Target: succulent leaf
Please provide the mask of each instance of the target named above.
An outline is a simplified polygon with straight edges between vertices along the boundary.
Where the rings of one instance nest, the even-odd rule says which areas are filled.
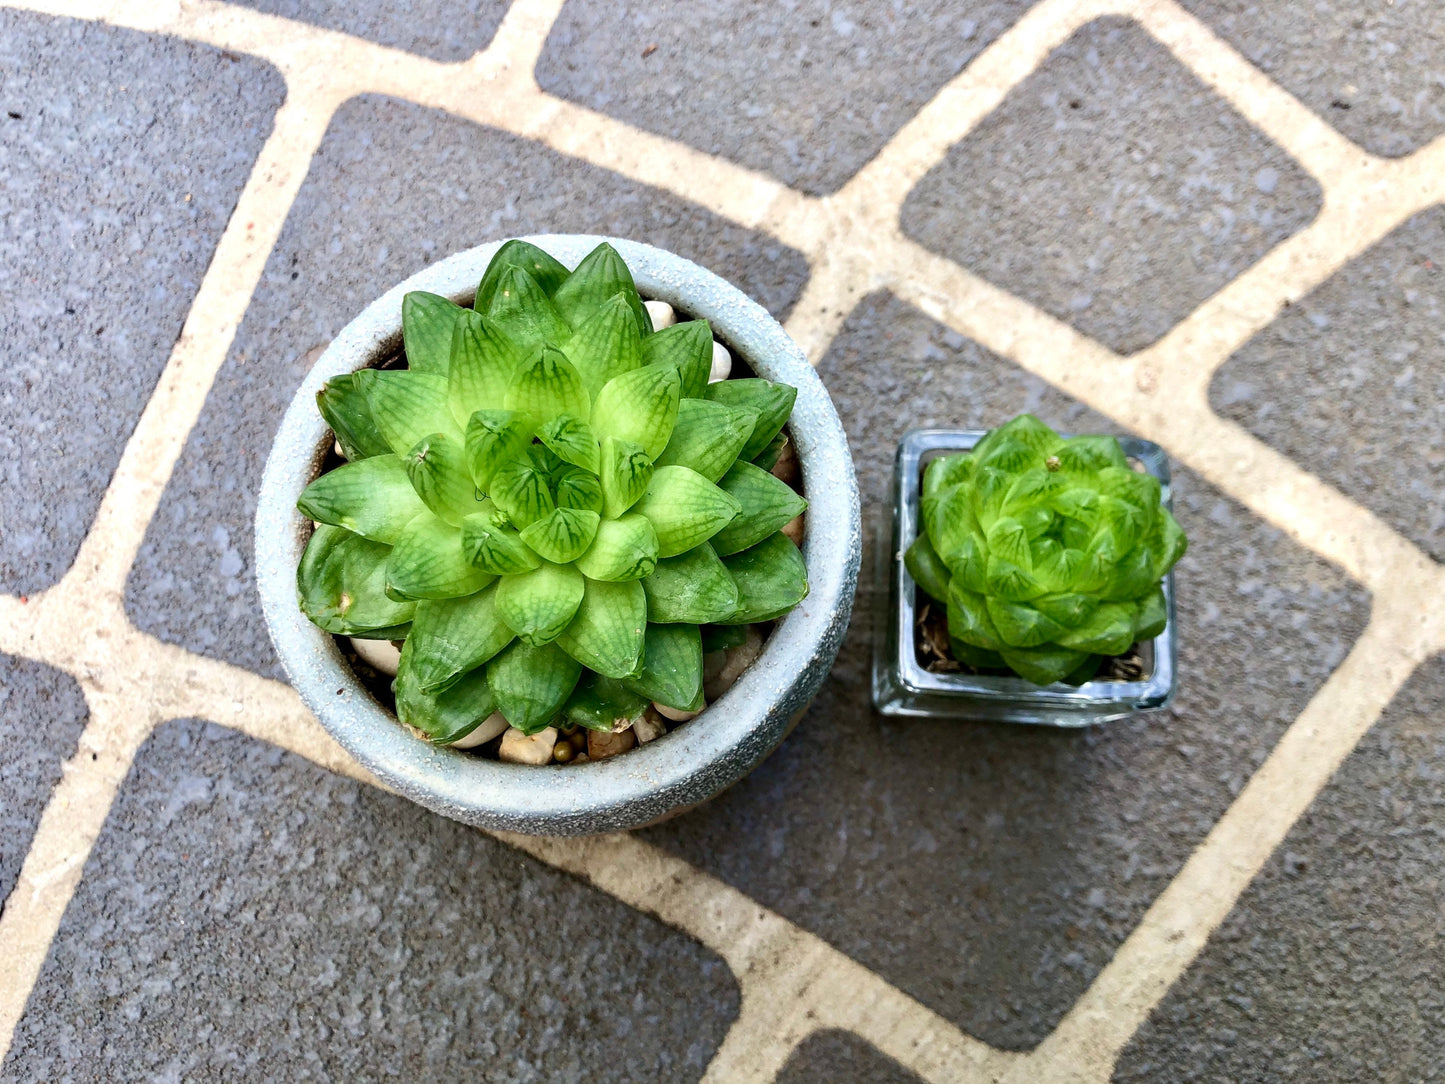
[[[612,678],[624,678],[636,672],[641,664],[647,618],[647,600],[642,586],[635,581],[611,582],[587,580],[583,599],[572,621],[556,639],[557,645],[593,672]]]
[[[555,499],[550,488],[548,476],[529,459],[507,461],[494,475],[489,488],[491,497],[497,507],[520,529],[524,529],[552,512],[555,508]]]
[[[476,293],[474,308],[479,314],[489,311],[498,285],[504,272],[514,268],[527,273],[541,288],[548,297],[552,297],[569,274],[566,268],[552,256],[536,246],[517,238],[505,243],[489,263]]]
[[[562,718],[568,724],[611,733],[619,724],[625,724],[639,717],[647,707],[648,699],[631,690],[622,681],[585,671],[563,709]]]
[[[526,734],[536,733],[552,723],[575,688],[581,675],[581,665],[554,644],[533,645],[518,641],[506,649],[486,667],[487,685],[496,699],[497,707],[512,726]]]
[[[323,524],[315,530],[299,563],[297,578],[299,606],[308,618],[326,631],[339,635],[353,635],[405,625],[412,620],[416,603],[391,598],[385,591],[386,571],[391,548],[352,533],[341,527]]]
[[[684,553],[658,561],[652,574],[641,581],[648,600],[648,621],[659,624],[680,623],[690,624],[721,623],[729,621],[738,609],[739,599],[738,585],[711,547],[705,543]]]
[[[684,399],[680,402],[677,420],[671,437],[656,461],[658,466],[679,465],[689,467],[710,481],[717,482],[737,460],[752,432],[757,415],[750,410],[730,407],[703,399]]]
[[[458,433],[448,405],[447,378],[441,374],[404,371],[361,370],[356,376],[367,398],[377,428],[394,453],[405,456],[418,441],[434,432]]]
[[[680,376],[682,397],[690,399],[702,398],[706,393],[711,370],[713,338],[708,323],[702,319],[676,324],[642,339],[641,358],[643,366],[660,365],[676,370]]]
[[[386,562],[386,593],[397,599],[444,599],[474,594],[496,578],[472,564],[464,551],[461,532],[453,525],[429,512],[425,512],[412,520],[401,533]]]
[[[599,514],[595,511],[565,507],[559,507],[520,531],[521,540],[545,560],[557,564],[570,564],[585,553],[595,538],[600,520]]]
[[[489,491],[496,473],[502,466],[522,456],[529,448],[533,432],[532,424],[525,415],[510,410],[479,410],[473,413],[466,427],[465,444],[468,466],[474,485],[484,492]]]
[[[599,477],[604,499],[604,515],[610,519],[620,517],[638,501],[646,491],[654,472],[654,463],[641,446],[629,441],[609,436],[603,440],[601,447],[601,471]]]
[[[739,455],[740,459],[751,460],[763,452],[783,427],[791,413],[797,394],[797,389],[787,385],[754,378],[719,381],[708,385],[706,393],[708,399],[725,405],[749,409],[758,415],[754,429]]]
[[[424,438],[412,448],[405,461],[405,469],[416,494],[433,513],[453,526],[460,526],[466,516],[478,510],[482,499],[472,479],[463,442],[457,438],[436,432]]]
[[[611,245],[603,243],[596,247],[558,287],[554,296],[557,309],[573,328],[581,328],[594,311],[616,295],[622,295],[634,314],[637,326],[643,335],[652,333],[651,323],[639,296],[631,273],[623,259]]]
[[[377,427],[358,372],[330,379],[317,394],[318,410],[331,428],[344,456],[352,462],[373,456],[392,453],[391,447]]]
[[[298,500],[298,509],[311,520],[341,527],[376,542],[394,544],[406,524],[427,509],[412,486],[405,463],[400,457],[387,453],[345,464],[321,476],[309,485]]]
[[[607,383],[599,394],[591,419],[592,431],[600,438],[612,438],[637,444],[654,462],[668,444],[677,421],[680,401],[680,379],[675,371],[662,367],[644,367],[615,377]]]
[[[584,384],[594,401],[604,386],[613,378],[636,369],[642,365],[642,338],[638,321],[626,296],[618,293],[596,308],[565,343],[564,351],[582,375]]]
[[[485,670],[475,669],[444,688],[427,688],[421,685],[415,673],[415,650],[410,636],[402,647],[402,657],[394,687],[398,719],[422,731],[433,744],[448,745],[469,735],[496,710],[496,700],[489,687]]]
[[[639,673],[623,680],[628,688],[650,700],[678,710],[689,711],[699,710],[703,703],[703,654],[700,632],[697,624],[651,624],[646,628],[642,667]]]
[[[498,582],[497,612],[523,642],[534,645],[550,643],[566,628],[576,613],[585,593],[585,577],[572,566],[543,563],[537,568],[522,574],[502,577]]]
[[[807,570],[802,555],[794,543],[783,534],[777,533],[747,550],[723,558],[723,563],[738,588],[738,607],[725,624],[750,623],[775,619],[788,612],[808,594]]]
[[[539,422],[564,414],[586,419],[590,412],[590,398],[577,370],[560,350],[550,345],[543,345],[514,372],[504,399],[506,409],[519,412]]]
[[[538,567],[541,559],[523,540],[506,515],[488,499],[480,512],[467,516],[462,522],[462,541],[464,553],[473,564],[487,572],[500,576],[517,575]]]
[[[681,466],[665,466],[656,469],[645,493],[635,506],[635,511],[650,520],[657,534],[660,557],[672,557],[707,541],[735,519],[743,509],[737,499],[691,469]]]
[[[403,318],[403,341],[409,369],[414,372],[428,372],[446,375],[449,368],[455,329],[467,311],[447,298],[423,291],[414,291],[404,295],[402,308]]]
[[[514,633],[497,612],[496,601],[497,586],[493,584],[472,595],[444,600],[418,601],[406,647],[410,653],[407,671],[422,690],[437,690],[453,684],[458,678],[488,661],[512,641]]]
[[[484,319],[522,347],[529,348],[542,343],[558,343],[570,336],[570,328],[552,301],[533,277],[526,270],[514,266],[504,269],[498,277],[493,294],[483,315]]]
[[[930,596],[947,603],[949,633],[956,658],[972,666],[1005,665],[1032,682],[1088,681],[1100,656],[1121,654],[1138,640],[1156,637],[1168,619],[1160,582],[1185,550],[1184,535],[1161,501],[1159,481],[1131,469],[1116,438],[1096,435],[1063,439],[1035,418],[1026,414],[986,435],[971,452],[938,457],[924,471],[920,537],[911,544],[904,560],[916,583]]]
[[[605,507],[601,483],[595,474],[576,467],[563,469],[554,476],[555,501],[559,508],[586,510],[600,515]]]
[[[750,463],[739,461],[729,469],[718,484],[720,488],[738,501],[742,511],[736,518],[710,539],[714,549],[723,556],[741,551],[757,544],[778,530],[805,510],[808,503],[784,482]]]
[[[447,373],[450,408],[456,424],[464,428],[477,410],[501,410],[512,376],[528,358],[528,352],[503,333],[499,327],[486,323],[480,315],[465,309],[452,338],[450,366]]]
[[[574,562],[589,579],[616,582],[642,579],[652,574],[658,559],[658,539],[651,523],[644,515],[623,515],[615,520],[603,520],[599,523],[596,536],[587,551]]]
[[[588,425],[577,417],[566,413],[556,415],[542,424],[537,430],[537,438],[560,459],[595,475],[600,469],[600,448]]]

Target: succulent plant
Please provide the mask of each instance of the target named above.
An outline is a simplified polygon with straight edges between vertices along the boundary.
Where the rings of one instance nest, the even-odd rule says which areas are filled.
[[[1132,470],[1116,437],[1084,436],[1065,439],[1028,413],[988,434],[971,451],[939,457],[925,468],[921,506],[923,530],[904,556],[911,577],[930,597],[946,605],[950,644],[957,660],[979,669],[1006,668],[1036,684],[1089,679],[1103,656],[1117,655],[1163,631],[1168,617],[1161,581],[1186,550],[1186,537],[1161,500],[1161,486],[1155,477]]]
[[[610,245],[600,245],[572,272],[536,246],[511,240],[491,260],[469,310],[435,294],[409,293],[403,300],[404,369],[367,369],[329,381],[317,401],[347,462],[320,476],[301,495],[298,508],[317,524],[298,569],[299,606],[311,621],[334,635],[404,641],[395,686],[398,716],[438,744],[456,743],[497,711],[528,735],[556,722],[606,729],[638,715],[649,701],[685,711],[702,707],[702,627],[740,625],[778,618],[807,595],[806,569],[799,551],[780,531],[807,503],[768,470],[778,455],[797,390],[758,378],[708,383],[714,340],[705,320],[687,321],[655,333],[626,264]]]

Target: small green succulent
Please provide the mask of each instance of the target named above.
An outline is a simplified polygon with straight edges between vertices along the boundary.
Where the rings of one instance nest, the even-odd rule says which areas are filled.
[[[638,715],[649,701],[686,711],[702,707],[703,650],[700,626],[742,625],[781,617],[808,593],[802,554],[780,531],[807,503],[769,470],[779,455],[797,389],[757,378],[709,383],[713,340],[708,323],[697,319],[654,332],[627,266],[613,247],[601,244],[572,272],[536,246],[511,240],[491,260],[469,310],[435,294],[409,293],[402,304],[405,369],[368,369],[328,381],[317,399],[347,462],[320,476],[301,495],[298,508],[318,524],[298,569],[299,606],[311,621],[335,635],[404,641],[395,687],[398,716],[440,745],[459,741],[496,711],[526,734],[560,721],[603,729]]]
[[[1088,680],[1102,656],[1121,654],[1136,642],[1158,636],[1168,620],[1162,580],[1186,550],[1186,537],[1161,500],[1161,487],[1156,478],[1131,469],[1116,437],[1084,436],[1065,439],[1027,413],[988,434],[970,451],[937,458],[925,469],[921,507],[923,531],[907,550],[904,562],[914,580],[929,596],[946,605],[950,642],[957,660],[978,668],[1007,668],[1035,684]]]

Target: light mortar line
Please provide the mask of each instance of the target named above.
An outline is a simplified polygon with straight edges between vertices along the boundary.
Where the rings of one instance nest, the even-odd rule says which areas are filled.
[[[1245,787],[1057,1029],[1007,1080],[1012,1084],[1028,1084],[1040,1080],[1107,1084],[1120,1053],[1165,994],[1195,959],[1268,858],[1307,809],[1434,645],[1410,636],[1419,602],[1405,589],[1392,596],[1377,597],[1371,621],[1349,655],[1288,730]]]

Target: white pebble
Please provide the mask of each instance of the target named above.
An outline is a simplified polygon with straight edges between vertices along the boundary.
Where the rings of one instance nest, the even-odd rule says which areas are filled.
[[[471,733],[456,741],[451,743],[450,747],[458,749],[470,749],[481,745],[495,738],[509,727],[507,720],[500,712],[494,712]]]
[[[712,363],[709,379],[709,383],[719,382],[729,378],[732,367],[731,353],[722,345],[714,340]]]
[[[398,671],[400,650],[387,640],[351,638],[350,642],[359,657],[383,674],[394,677]]]
[[[541,765],[550,763],[558,736],[556,727],[548,727],[530,736],[513,727],[509,727],[503,736],[498,755],[501,761],[520,764]]]
[[[648,743],[666,734],[666,726],[660,717],[653,711],[648,711],[634,723],[632,728],[638,743]]]
[[[654,300],[649,300],[643,302],[651,320],[654,331],[659,331],[672,326],[677,323],[675,311],[672,306],[666,302]]]
[[[652,707],[666,719],[676,722],[685,722],[695,718],[701,713],[702,709],[691,711],[674,708],[654,701]]]

